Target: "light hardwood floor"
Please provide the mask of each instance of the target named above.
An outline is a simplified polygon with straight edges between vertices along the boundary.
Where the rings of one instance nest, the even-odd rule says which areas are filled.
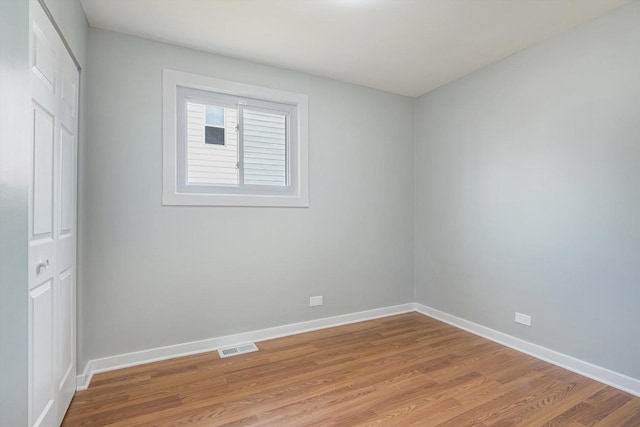
[[[63,424],[67,427],[108,425],[119,426],[191,425],[212,426],[472,426],[597,426],[640,427],[640,398],[623,392],[416,313],[410,313],[258,343],[259,352],[221,359],[213,352],[144,365],[96,375],[89,388],[76,394]]]

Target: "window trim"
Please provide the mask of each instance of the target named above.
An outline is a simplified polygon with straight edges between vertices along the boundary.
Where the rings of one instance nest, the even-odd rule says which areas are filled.
[[[162,81],[163,89],[163,184],[162,205],[215,206],[254,206],[277,207],[309,207],[308,174],[308,99],[306,95],[257,86],[167,69],[163,69]],[[290,158],[292,182],[297,183],[287,192],[261,192],[246,188],[233,193],[212,193],[211,189],[216,187],[208,187],[207,192],[197,193],[180,191],[177,177],[179,160],[177,134],[178,128],[177,117],[178,100],[177,87],[183,87],[224,94],[293,105],[297,112],[297,126],[289,129],[297,134],[296,155]]]

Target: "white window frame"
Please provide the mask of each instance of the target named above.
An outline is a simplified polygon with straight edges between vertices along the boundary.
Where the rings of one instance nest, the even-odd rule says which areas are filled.
[[[309,207],[308,174],[308,97],[305,95],[225,80],[167,69],[163,69],[163,188],[162,201],[163,205],[214,206],[256,206],[279,207]],[[178,170],[186,170],[186,157],[178,152],[186,149],[179,144],[178,131],[185,126],[178,123],[178,87],[248,98],[252,100],[267,101],[291,105],[296,109],[297,123],[292,123],[289,130],[295,137],[291,139],[293,155],[288,158],[289,164],[290,184],[285,188],[229,188],[229,186],[201,186],[199,191],[198,186],[186,186],[186,175],[179,181]],[[182,168],[177,165],[179,161],[185,162]]]

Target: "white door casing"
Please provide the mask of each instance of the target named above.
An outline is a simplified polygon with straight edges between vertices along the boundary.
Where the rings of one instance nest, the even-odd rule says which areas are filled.
[[[30,0],[30,51],[32,110],[32,177],[30,185],[29,228],[29,426],[56,426],[60,424],[76,388],[76,235],[77,143],[79,72],[55,28],[37,0]]]

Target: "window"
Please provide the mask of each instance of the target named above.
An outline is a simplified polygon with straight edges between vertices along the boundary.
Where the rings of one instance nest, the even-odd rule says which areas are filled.
[[[225,145],[225,112],[224,108],[211,106],[206,106],[205,121],[205,143],[210,144]]]
[[[308,207],[307,166],[307,96],[169,70],[163,71],[163,205],[259,206],[287,206]]]

